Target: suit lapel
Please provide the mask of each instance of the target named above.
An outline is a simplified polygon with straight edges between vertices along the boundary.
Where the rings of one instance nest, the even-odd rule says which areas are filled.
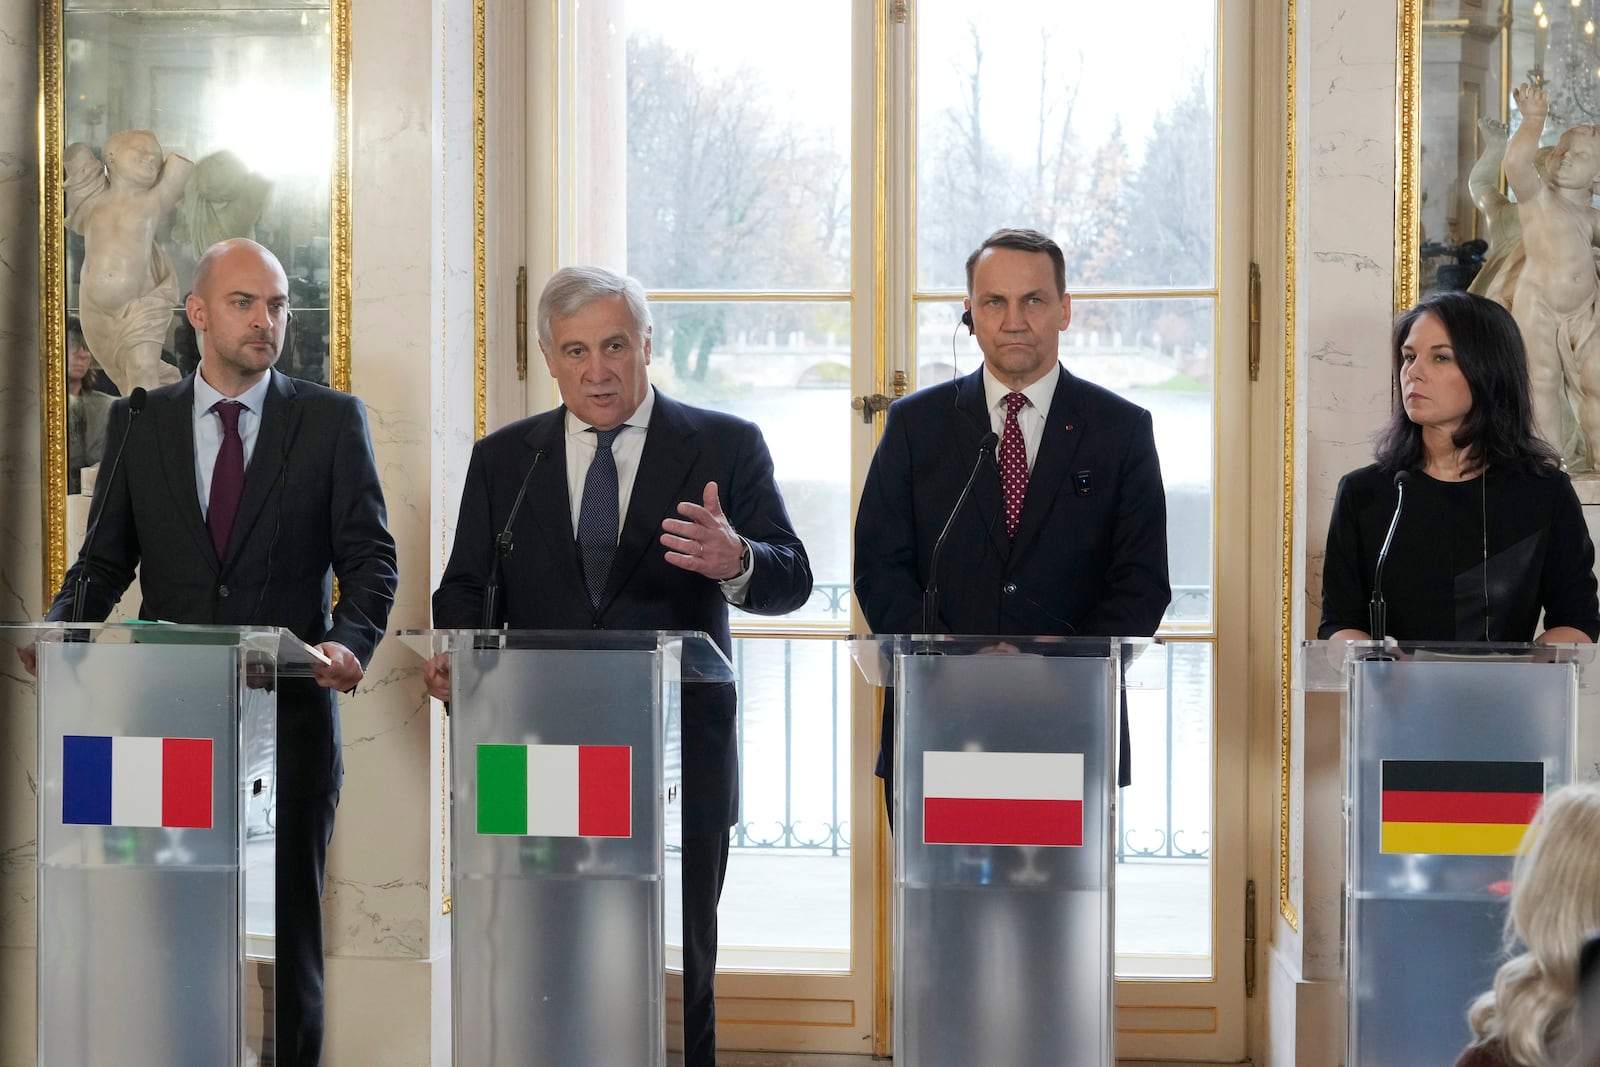
[[[619,543],[601,608],[614,598],[652,547],[660,551],[661,520],[671,512],[675,514],[675,502],[680,499],[702,500],[701,486],[689,493],[682,483],[700,450],[696,441],[697,428],[681,406],[657,391],[645,442],[626,513],[622,521]]]
[[[220,564],[202,516],[197,490],[193,411],[195,401],[192,374],[175,394],[151,406],[156,423],[161,464],[167,479],[169,492],[176,506],[178,521],[194,540],[197,550],[213,571],[219,571]]]
[[[964,457],[963,480],[976,458],[978,448],[984,435],[992,432],[981,367],[958,382],[956,406],[963,416],[957,419],[960,447]],[[1003,559],[1010,553],[1011,546],[1001,514],[1003,506],[1001,482],[991,461],[988,471],[979,473],[974,485],[972,501],[994,547]]]
[[[227,560],[234,557],[259,518],[266,501],[275,488],[282,490],[281,478],[288,457],[285,443],[288,439],[291,419],[298,419],[293,402],[297,390],[291,378],[272,371],[263,406],[260,426],[246,473],[243,491],[236,519],[229,538]]]
[[[1020,552],[1026,550],[1044,526],[1060,494],[1064,491],[1070,468],[1086,429],[1079,406],[1076,379],[1063,367],[1054,393],[1036,458],[1030,476],[1019,525],[1013,543],[1013,551]]]

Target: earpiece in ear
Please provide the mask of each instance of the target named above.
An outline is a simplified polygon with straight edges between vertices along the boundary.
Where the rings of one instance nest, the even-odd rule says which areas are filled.
[[[968,329],[969,335],[975,333],[972,315],[970,309],[964,309],[959,322]]]

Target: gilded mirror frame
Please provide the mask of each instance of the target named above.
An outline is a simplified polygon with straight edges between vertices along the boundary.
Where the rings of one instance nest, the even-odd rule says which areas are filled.
[[[67,260],[61,180],[64,150],[64,93],[63,0],[47,0],[40,7],[40,122],[39,219],[40,273],[39,326],[42,391],[42,473],[45,558],[44,597],[47,604],[63,581],[67,565],[67,401],[64,300]],[[333,159],[329,207],[329,385],[344,392],[350,389],[351,228],[350,223],[350,0],[328,0],[329,12],[332,153]]]
[[[1424,176],[1422,154],[1423,49],[1426,36],[1466,35],[1493,42],[1498,55],[1499,105],[1499,121],[1510,122],[1509,87],[1517,83],[1513,76],[1512,0],[1482,0],[1484,12],[1479,18],[1425,19],[1425,0],[1397,0],[1395,219],[1393,302],[1395,314],[1414,306],[1421,296],[1422,212]],[[1543,64],[1542,53],[1535,52],[1535,63]]]

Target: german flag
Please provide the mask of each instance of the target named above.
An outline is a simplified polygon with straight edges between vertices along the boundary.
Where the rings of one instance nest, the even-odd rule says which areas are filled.
[[[1542,762],[1384,760],[1381,767],[1381,852],[1459,855],[1515,855],[1528,825],[1543,799],[1545,769]]]

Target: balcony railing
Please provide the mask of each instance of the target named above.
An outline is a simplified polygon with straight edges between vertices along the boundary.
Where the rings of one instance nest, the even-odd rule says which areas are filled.
[[[766,638],[739,640],[734,641],[734,664],[742,681],[737,726],[745,819],[733,827],[731,848],[801,850],[839,856],[850,849],[848,718],[851,664],[843,647],[835,642]],[[1196,689],[1210,690],[1208,680],[1181,674],[1191,668],[1169,653],[1166,659],[1168,678],[1163,693],[1162,766],[1137,768],[1141,794],[1147,782],[1162,789],[1164,818],[1150,820],[1148,794],[1142,804],[1144,823],[1131,824],[1126,790],[1119,790],[1120,829],[1116,859],[1207,860],[1210,852],[1210,831],[1174,826],[1175,811],[1210,809],[1210,796],[1176,797],[1174,771],[1184,747],[1177,738],[1178,718],[1204,716],[1204,736],[1210,737],[1210,699],[1197,706]],[[809,620],[838,622],[849,618],[850,588],[847,583],[818,583],[804,613]],[[1169,622],[1209,620],[1212,607],[1209,586],[1174,587]],[[808,765],[826,763],[825,774],[797,771],[797,746],[804,735]],[[827,735],[823,739],[818,715],[825,717]]]

